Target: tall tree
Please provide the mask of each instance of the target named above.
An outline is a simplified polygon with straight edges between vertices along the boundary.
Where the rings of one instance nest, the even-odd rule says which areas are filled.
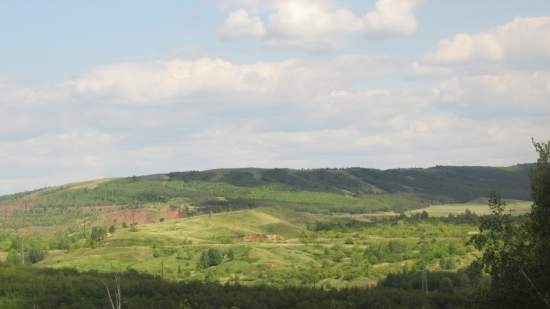
[[[550,243],[550,142],[544,143],[533,143],[539,157],[530,174],[533,202],[532,211],[527,218],[513,219],[510,214],[506,212],[505,204],[496,193],[492,195],[488,202],[493,214],[481,220],[480,233],[473,239],[476,246],[484,252],[479,261],[491,277],[491,284],[483,298],[482,307],[507,308],[550,308]]]

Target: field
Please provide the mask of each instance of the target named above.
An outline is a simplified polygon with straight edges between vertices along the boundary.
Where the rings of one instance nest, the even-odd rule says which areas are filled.
[[[470,224],[428,221],[400,220],[375,222],[345,221],[333,216],[314,214],[285,209],[268,207],[224,213],[205,215],[150,224],[139,225],[134,228],[119,229],[96,248],[75,248],[68,251],[52,250],[38,266],[60,268],[69,267],[81,270],[120,271],[131,269],[178,281],[201,280],[224,282],[236,282],[247,285],[269,284],[276,286],[311,286],[316,285],[330,287],[371,286],[389,274],[426,265],[433,270],[453,270],[465,266],[473,259],[474,251],[466,242],[470,233],[477,228]],[[221,264],[205,268],[199,266],[200,257],[209,247],[219,251],[223,257]]]
[[[459,203],[435,205],[432,205],[426,208],[416,209],[409,212],[410,214],[419,213],[426,211],[430,216],[437,217],[445,217],[451,214],[456,215],[465,213],[468,210],[478,215],[486,215],[491,213],[487,203],[475,202],[471,203]],[[521,215],[529,213],[531,209],[532,202],[524,201],[517,201],[513,200],[507,202],[506,208],[511,215]]]

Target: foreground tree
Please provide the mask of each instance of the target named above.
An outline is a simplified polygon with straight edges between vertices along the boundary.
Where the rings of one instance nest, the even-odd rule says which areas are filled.
[[[550,308],[550,162],[550,142],[544,143],[533,142],[539,157],[536,164],[531,171],[530,175],[533,198],[532,210],[528,217],[518,220],[513,220],[510,214],[506,213],[504,203],[497,194],[493,194],[488,202],[493,214],[482,220],[479,235],[475,236],[473,240],[478,249],[485,250],[479,261],[491,277],[491,284],[483,297],[479,307],[508,308]]]

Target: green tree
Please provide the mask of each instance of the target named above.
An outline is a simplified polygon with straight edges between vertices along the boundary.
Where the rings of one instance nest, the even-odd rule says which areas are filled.
[[[199,267],[203,268],[207,268],[221,264],[223,260],[223,257],[219,250],[218,250],[214,248],[209,248],[209,249],[202,252],[200,257],[199,260]]]
[[[93,226],[91,232],[91,237],[90,235],[91,240],[95,242],[99,242],[103,240],[105,237],[107,233],[106,229],[104,227],[100,226]]]
[[[532,193],[534,203],[530,215],[524,219],[515,219],[505,211],[505,204],[497,194],[492,194],[489,200],[489,205],[493,214],[482,219],[479,234],[473,237],[473,241],[477,248],[485,251],[479,261],[491,277],[491,284],[483,300],[482,307],[505,308],[550,308],[550,254],[550,142],[544,143],[533,142],[539,157],[530,174]]]
[[[46,251],[42,250],[38,248],[32,247],[34,248],[31,248],[28,254],[28,260],[33,264],[43,260],[46,255]]]

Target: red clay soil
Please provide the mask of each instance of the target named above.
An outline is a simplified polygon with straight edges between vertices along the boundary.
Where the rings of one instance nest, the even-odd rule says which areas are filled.
[[[126,223],[127,224],[144,224],[157,222],[161,219],[159,218],[170,219],[182,218],[179,208],[161,207],[158,209],[145,208],[141,209],[136,209],[118,210],[111,212],[106,213],[101,216],[100,222],[110,223],[115,222],[118,224]]]

